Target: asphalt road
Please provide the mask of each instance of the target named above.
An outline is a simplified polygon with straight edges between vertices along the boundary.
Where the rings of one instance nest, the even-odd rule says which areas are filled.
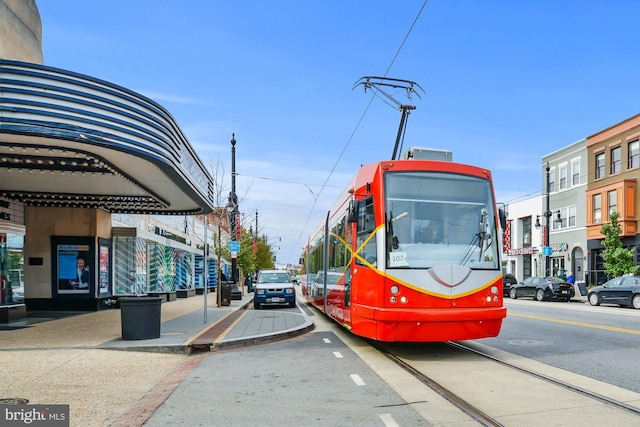
[[[378,357],[372,362],[368,347],[319,315],[314,315],[316,331],[291,340],[249,348],[207,354],[149,419],[144,426],[188,425],[193,426],[301,426],[428,426],[430,422],[443,425],[461,425],[467,422],[439,403],[433,395],[411,394],[409,381],[398,381],[402,374],[391,370]],[[540,302],[528,300],[507,300],[508,316],[499,337],[477,341],[485,345],[638,392],[640,372],[635,360],[640,337],[640,311],[610,307],[594,307],[581,303]]]
[[[145,426],[296,426],[346,426],[350,427],[395,426],[429,426],[427,422],[350,349],[331,332],[321,331],[283,342],[207,355],[145,424]]]
[[[576,302],[540,302],[521,299],[516,300],[504,299],[508,312],[499,337],[479,340],[483,344],[543,363],[640,393],[640,364],[636,363],[640,346],[640,310],[610,306],[591,307],[588,303]]]

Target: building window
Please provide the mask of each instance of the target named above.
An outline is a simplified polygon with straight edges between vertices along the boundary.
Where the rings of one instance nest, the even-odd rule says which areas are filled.
[[[550,217],[550,221],[552,221],[552,229],[557,230],[566,228],[569,226],[575,226],[575,206],[569,207],[559,209],[561,221],[557,221],[556,211],[553,211],[552,217]],[[571,220],[570,213],[572,208],[573,210],[573,223],[572,225]]]
[[[559,166],[559,189],[563,189],[567,188],[567,168],[566,164],[564,165]]]
[[[557,216],[556,214],[557,210],[552,210],[552,214],[549,218],[550,226],[553,231],[558,230],[562,228],[563,228],[563,226],[562,222],[560,222],[556,221]],[[563,211],[564,210],[560,209],[561,213],[561,217],[564,221],[566,219],[565,215],[563,215]]]
[[[629,163],[628,168],[630,169],[640,167],[640,140],[636,140],[628,143]]]
[[[581,161],[577,160],[576,161],[572,161],[571,166],[572,181],[572,185],[575,186],[580,184],[580,162]]]
[[[616,174],[621,172],[621,148],[619,145],[618,147],[612,148],[611,151],[611,175]]]
[[[610,216],[612,212],[613,212],[617,211],[617,190],[613,190],[608,192],[608,212]]]
[[[595,177],[596,179],[603,178],[605,175],[605,155],[604,153],[600,153],[595,155]]]
[[[523,248],[527,247],[531,247],[532,243],[532,238],[531,240],[532,232],[532,217],[527,217],[522,219],[522,246]]]
[[[568,209],[568,215],[567,213],[568,222],[568,226],[571,227],[575,227],[576,225],[576,206],[570,206]]]
[[[523,277],[525,278],[533,276],[532,265],[532,256],[530,255],[524,255],[522,256],[523,272]]]
[[[602,221],[601,212],[601,194],[597,194],[593,195],[593,222],[595,223],[599,223]]]

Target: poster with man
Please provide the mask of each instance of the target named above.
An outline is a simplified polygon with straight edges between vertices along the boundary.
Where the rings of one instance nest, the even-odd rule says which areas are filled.
[[[58,245],[58,294],[86,294],[90,292],[92,281],[92,276],[89,264],[89,245]]]

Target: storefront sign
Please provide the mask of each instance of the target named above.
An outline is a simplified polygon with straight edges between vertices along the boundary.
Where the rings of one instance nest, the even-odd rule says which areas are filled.
[[[556,244],[552,244],[550,245],[552,249],[553,252],[567,251],[569,248],[569,247],[568,243],[558,243]]]
[[[518,248],[510,250],[509,253],[510,256],[525,255],[529,255],[534,254],[538,252],[538,248],[536,247],[530,247],[528,248]]]
[[[538,253],[539,248],[535,247],[530,247],[528,248],[519,248],[513,249],[508,252],[509,256],[530,255]],[[568,243],[564,242],[562,243],[558,243],[547,246],[547,248],[550,248],[551,252],[555,252],[568,251],[569,247]],[[550,253],[547,255],[549,256],[552,254]]]

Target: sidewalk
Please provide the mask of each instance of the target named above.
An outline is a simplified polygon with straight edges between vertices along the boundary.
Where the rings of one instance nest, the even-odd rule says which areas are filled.
[[[217,307],[214,293],[208,294],[206,318],[205,323],[204,299],[202,295],[163,303],[161,307],[161,334],[159,338],[139,340],[123,340],[119,309],[68,315],[56,319],[40,321],[33,318],[12,322],[0,327],[0,351],[5,350],[79,348],[94,348],[190,354],[194,350],[225,348],[253,344],[296,335],[313,327],[313,322],[299,310],[268,309],[269,316],[260,315],[266,311],[250,308],[253,298],[252,294],[244,295],[242,300],[232,300],[229,306]]]
[[[232,300],[229,306],[216,307],[216,293],[207,294],[206,323],[203,295],[163,303],[161,307],[161,334],[159,338],[140,340],[122,340],[120,309],[84,313],[35,323],[31,318],[0,327],[0,354],[4,365],[0,372],[0,403],[23,400],[31,404],[70,404],[71,426],[109,426],[131,409],[146,395],[177,371],[188,365],[193,353],[241,347],[290,337],[313,329],[313,321],[300,309],[252,309],[253,294],[244,295],[242,300]]]

